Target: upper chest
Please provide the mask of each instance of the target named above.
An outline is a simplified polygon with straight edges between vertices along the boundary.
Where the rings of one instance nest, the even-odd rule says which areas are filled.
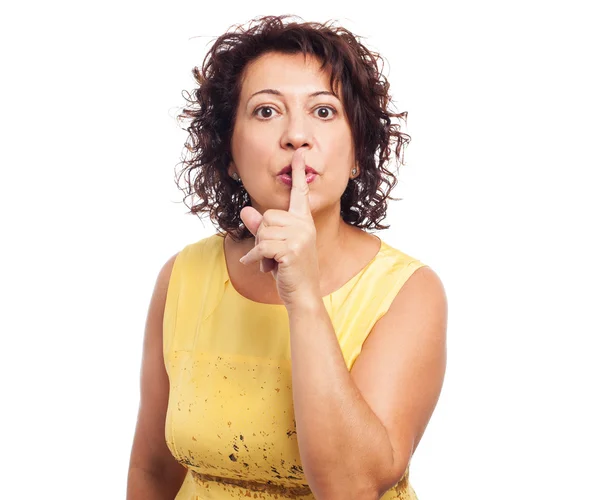
[[[257,263],[247,267],[238,261],[248,250],[244,246],[237,244],[226,238],[224,245],[225,258],[230,282],[236,291],[243,296],[255,302],[284,305],[277,290],[276,282],[271,273],[261,273]],[[328,270],[328,274],[322,273],[320,284],[321,296],[326,297],[340,288],[357,274],[376,256],[380,248],[380,239],[360,230],[355,230],[344,252],[336,257],[337,266]]]

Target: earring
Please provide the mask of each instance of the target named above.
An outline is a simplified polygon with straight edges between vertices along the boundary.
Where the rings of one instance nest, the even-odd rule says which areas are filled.
[[[352,175],[355,176],[357,172],[357,168],[353,168],[352,171]]]
[[[234,172],[232,175],[233,179],[237,181],[240,181],[240,178],[238,174]]]

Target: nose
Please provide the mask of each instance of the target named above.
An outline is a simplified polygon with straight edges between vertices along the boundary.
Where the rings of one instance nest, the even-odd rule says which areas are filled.
[[[303,147],[312,147],[313,143],[313,137],[309,117],[303,116],[303,113],[299,112],[297,113],[288,113],[285,122],[285,127],[282,134],[281,141],[281,147],[285,149],[292,149],[294,150]]]

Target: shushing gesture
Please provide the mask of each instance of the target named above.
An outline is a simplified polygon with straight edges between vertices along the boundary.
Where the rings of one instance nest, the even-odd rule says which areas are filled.
[[[316,297],[320,298],[320,279],[316,241],[316,230],[309,205],[309,188],[306,181],[304,149],[300,148],[294,152],[291,163],[292,169],[292,183],[289,207],[288,211],[273,209],[266,210],[262,216],[255,208],[248,206],[243,208],[240,213],[240,217],[248,229],[255,237],[255,246],[239,261],[246,265],[261,261],[261,272],[271,272],[276,282],[280,298],[288,308]]]

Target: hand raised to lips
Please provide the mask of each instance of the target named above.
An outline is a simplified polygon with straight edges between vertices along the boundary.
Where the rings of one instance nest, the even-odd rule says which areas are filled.
[[[268,209],[262,215],[252,207],[244,207],[239,215],[251,233],[255,235],[255,246],[239,261],[246,265],[261,261],[261,272],[271,272],[277,283],[277,290],[286,307],[307,299],[307,295],[315,294],[320,298],[320,285],[317,248],[316,243],[316,230],[312,216],[309,197],[310,190],[306,181],[304,149],[300,148],[294,152],[292,159],[292,185],[288,210]]]

